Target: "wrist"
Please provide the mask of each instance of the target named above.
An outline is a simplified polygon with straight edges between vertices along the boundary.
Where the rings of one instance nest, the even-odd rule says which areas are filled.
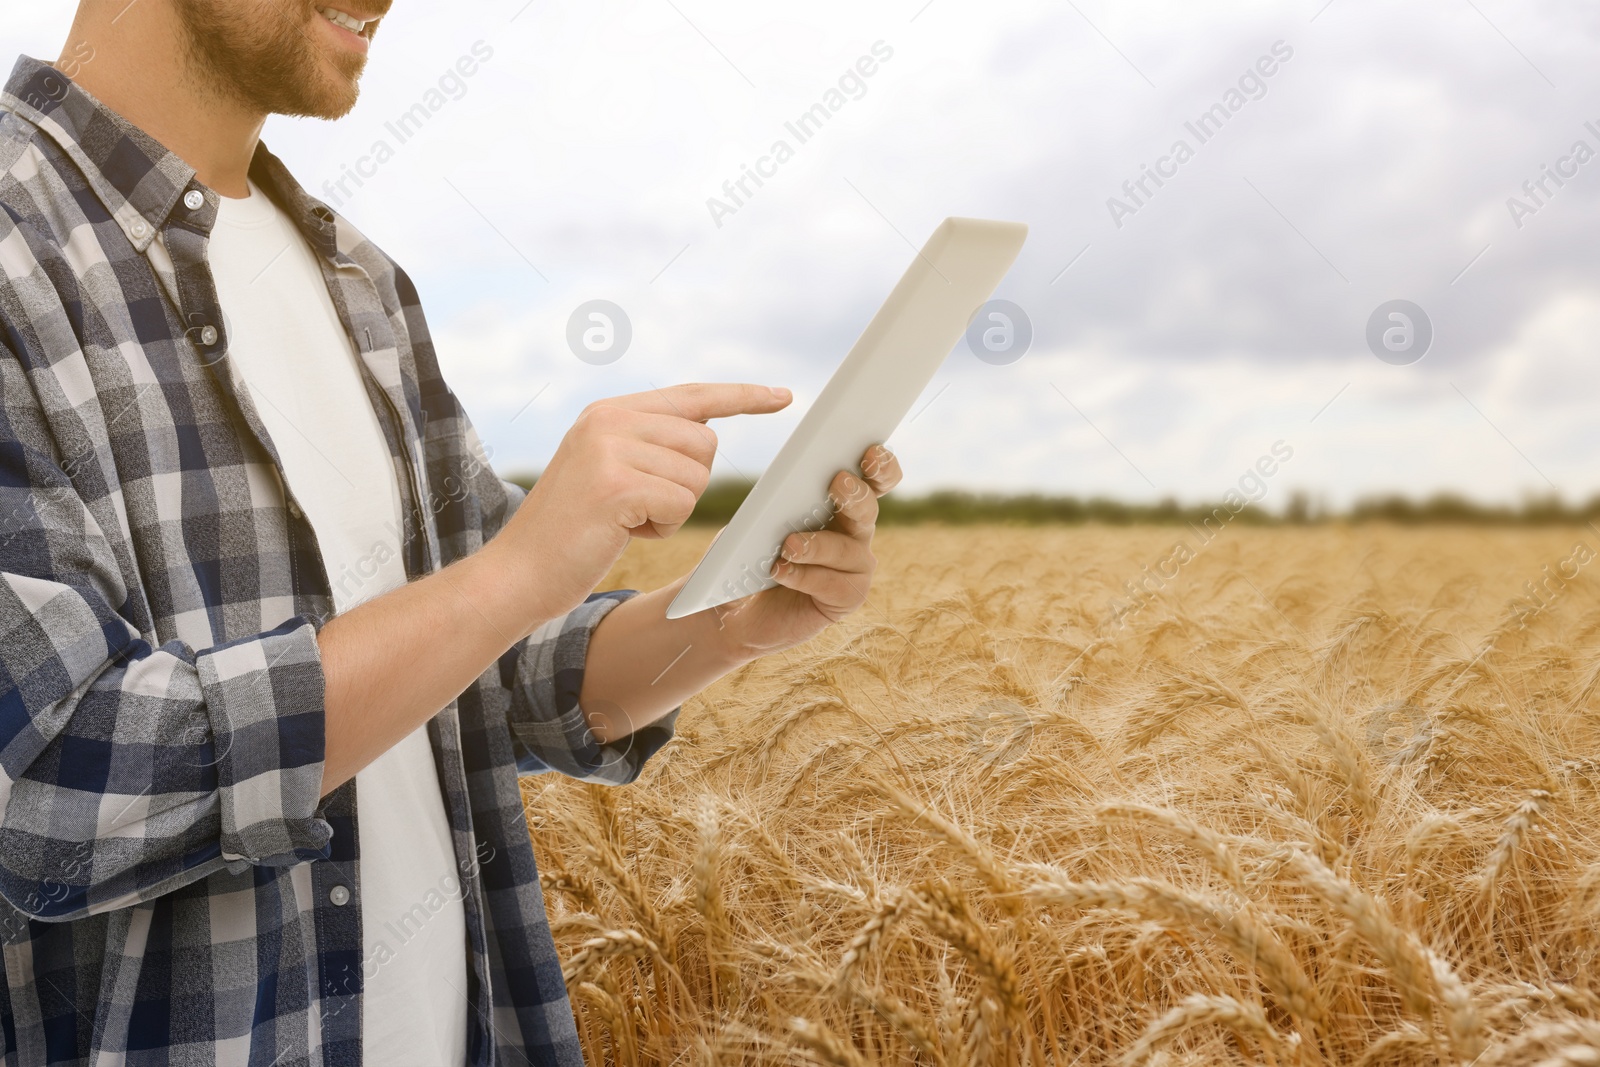
[[[730,604],[711,608],[702,613],[709,630],[708,640],[716,651],[716,655],[725,663],[728,670],[736,669],[779,649],[756,640],[751,628],[754,597],[748,597]]]
[[[710,608],[676,620],[664,620],[664,611],[686,583],[690,575],[684,574],[668,584],[640,596],[646,602],[637,606],[661,618],[676,644],[697,649],[697,654],[721,668],[721,673],[735,669],[763,654],[747,645],[745,628],[737,624],[736,616],[743,613],[731,604]]]
[[[493,538],[479,550],[450,569],[462,571],[460,585],[465,596],[506,636],[515,644],[560,612],[548,610],[539,597],[537,585],[532,576],[536,568],[531,567],[505,544],[502,538]]]

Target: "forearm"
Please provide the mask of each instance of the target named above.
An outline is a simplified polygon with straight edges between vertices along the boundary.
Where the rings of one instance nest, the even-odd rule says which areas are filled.
[[[445,707],[514,644],[544,621],[530,596],[508,577],[513,572],[493,542],[473,556],[358,606],[330,621],[317,636],[326,680],[323,795],[338,787]]]
[[[614,741],[653,723],[723,675],[754,658],[734,650],[717,611],[703,611],[678,619],[666,619],[665,609],[688,576],[660,589],[631,598],[612,610],[595,629],[590,639],[579,701],[591,729],[602,743]]]
[[[471,557],[336,617],[318,635],[327,690],[323,792],[336,788],[443,708],[509,649],[547,621],[569,612],[601,580],[633,536],[667,537],[687,520],[708,479],[716,437],[704,424],[709,418],[780,410],[791,401],[788,391],[753,385],[691,384],[591,404],[579,415],[534,487],[491,542]],[[719,619],[709,612],[690,620],[665,620],[664,611],[675,585],[616,606],[596,628],[588,649],[579,703],[610,713],[593,719],[602,742],[622,737],[664,715],[689,695],[738,664],[715,638]]]

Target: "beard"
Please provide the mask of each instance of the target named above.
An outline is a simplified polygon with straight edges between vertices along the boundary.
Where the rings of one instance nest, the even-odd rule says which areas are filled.
[[[240,105],[262,113],[336,119],[352,110],[359,94],[359,80],[367,57],[345,50],[333,51],[312,39],[311,20],[323,18],[310,0],[260,0],[246,5],[236,0],[171,0],[186,38],[185,50],[191,66],[206,87]]]

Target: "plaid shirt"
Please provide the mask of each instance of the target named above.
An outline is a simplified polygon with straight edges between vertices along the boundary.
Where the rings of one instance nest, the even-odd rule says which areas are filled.
[[[0,1013],[7,1065],[360,1065],[361,982],[385,961],[363,959],[361,872],[354,780],[321,797],[325,710],[317,634],[333,607],[312,529],[283,481],[276,451],[227,357],[229,335],[205,255],[219,200],[189,166],[48,66],[23,57],[0,96],[0,901],[5,977]],[[671,735],[676,714],[614,745],[599,745],[577,705],[590,632],[631,590],[598,594],[516,646],[428,725],[466,893],[470,1064],[581,1064],[582,1057],[545,911],[518,786],[518,773],[552,769],[601,783],[626,783]],[[522,493],[491,474],[473,429],[442,379],[413,284],[391,260],[290,178],[280,161],[259,148],[249,174],[294,220],[319,257],[330,296],[360,356],[366,388],[390,447],[406,516],[402,553],[413,578],[478,550],[517,507]]]

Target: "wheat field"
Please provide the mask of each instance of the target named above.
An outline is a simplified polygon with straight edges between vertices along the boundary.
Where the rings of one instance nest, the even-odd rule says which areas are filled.
[[[1228,528],[1142,601],[1129,601],[1123,584],[1165,567],[1179,528],[882,528],[875,541],[881,568],[868,607],[807,645],[745,667],[686,704],[675,738],[632,787],[607,790],[548,775],[525,779],[524,794],[543,887],[588,1056],[592,1064],[1283,1065],[1600,1065],[1600,607],[1588,569],[1600,537],[1593,529],[1326,528]],[[634,545],[607,584],[650,589],[693,565],[710,533],[691,529],[666,542]]]

